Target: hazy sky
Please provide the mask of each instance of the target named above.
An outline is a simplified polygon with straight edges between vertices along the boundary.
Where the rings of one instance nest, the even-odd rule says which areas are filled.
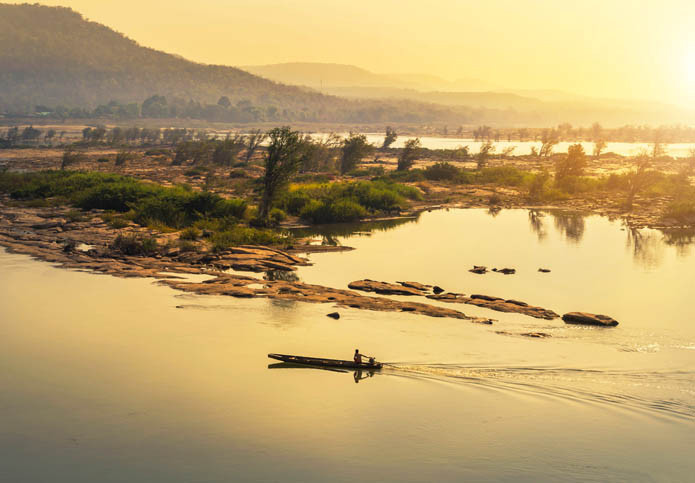
[[[695,105],[695,0],[484,0],[480,1],[427,0],[43,0],[42,4],[70,6],[92,20],[108,25],[144,45],[181,55],[200,62],[239,65],[303,61],[353,64],[379,73],[400,72],[432,73],[450,79],[470,77],[483,79],[501,86],[524,89],[556,88],[593,96],[656,99]]]

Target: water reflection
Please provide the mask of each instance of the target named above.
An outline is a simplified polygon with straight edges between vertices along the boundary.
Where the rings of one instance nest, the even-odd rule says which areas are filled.
[[[681,229],[677,230],[665,230],[663,233],[663,240],[667,245],[675,247],[678,256],[685,257],[689,255],[693,244],[695,244],[695,229]]]
[[[529,224],[531,229],[533,233],[535,233],[539,242],[543,241],[547,236],[543,220],[544,214],[542,211],[531,209],[528,213]]]
[[[647,268],[655,268],[661,265],[664,256],[663,249],[663,236],[654,230],[643,230],[634,228],[626,227],[625,231],[627,235],[626,242],[626,247],[632,250],[633,254],[633,259],[637,265]]]
[[[376,374],[376,370],[350,369],[345,369],[329,367],[308,366],[308,365],[288,363],[284,362],[280,362],[276,363],[268,364],[268,369],[303,369],[332,372],[343,373],[347,374],[352,371],[354,383],[358,383],[363,380],[371,378]]]
[[[325,225],[321,225],[292,229],[292,233],[297,237],[322,237],[321,245],[336,246],[341,244],[340,238],[349,238],[355,236],[370,236],[372,232],[378,232],[391,230],[408,223],[417,223],[420,217],[419,213],[411,217],[364,222],[350,223],[341,223]]]
[[[567,212],[555,211],[551,213],[554,219],[554,223],[557,230],[560,233],[569,241],[573,243],[579,243],[582,239],[585,229],[585,219],[586,215],[576,212]]]

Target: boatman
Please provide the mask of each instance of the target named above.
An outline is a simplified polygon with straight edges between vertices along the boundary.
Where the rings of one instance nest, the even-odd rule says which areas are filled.
[[[354,360],[355,364],[362,364],[362,357],[364,357],[360,354],[358,349],[355,349]]]

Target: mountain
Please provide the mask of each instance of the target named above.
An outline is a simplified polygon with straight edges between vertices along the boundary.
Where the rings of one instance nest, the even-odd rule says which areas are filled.
[[[458,90],[479,91],[489,90],[495,87],[494,84],[476,79],[461,79],[452,82],[435,75],[417,73],[395,74],[378,74],[356,66],[344,64],[328,63],[294,62],[277,64],[242,66],[242,70],[279,82],[295,85],[301,85],[319,89],[327,88],[362,87],[385,87],[405,89],[454,91]]]
[[[592,98],[558,90],[526,90],[505,88],[477,79],[460,79],[452,82],[430,74],[377,74],[350,64],[290,63],[241,67],[250,72],[279,82],[308,87],[325,94],[354,99],[406,100],[450,107],[470,108],[479,123],[549,125],[566,122],[589,125],[597,120],[610,125],[638,123],[695,123],[695,112],[663,103],[648,101]]]
[[[440,119],[462,123],[470,120],[470,112],[464,109],[452,110],[442,106],[397,102],[349,100],[316,92],[306,88],[281,84],[252,74],[234,67],[201,64],[143,46],[103,25],[85,20],[80,14],[68,8],[25,4],[21,5],[0,4],[0,111],[19,114],[61,106],[93,109],[113,101],[117,103],[140,103],[154,95],[165,96],[167,100],[155,102],[167,106],[163,115],[196,116],[203,119],[239,121],[428,122]],[[225,95],[230,103],[216,104]]]

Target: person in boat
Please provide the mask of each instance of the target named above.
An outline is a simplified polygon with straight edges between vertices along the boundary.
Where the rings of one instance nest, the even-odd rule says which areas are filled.
[[[358,349],[356,349],[355,352],[354,356],[354,360],[355,364],[362,364],[362,357],[368,357],[361,354],[360,354]],[[374,357],[369,357],[368,360],[368,365],[372,366],[375,365],[375,361]]]

